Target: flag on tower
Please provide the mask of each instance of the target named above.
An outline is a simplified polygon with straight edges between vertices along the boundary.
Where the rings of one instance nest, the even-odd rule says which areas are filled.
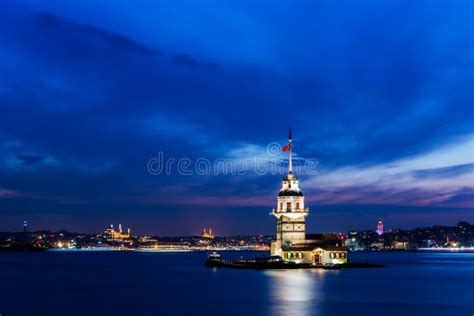
[[[282,148],[283,152],[287,152],[290,151],[290,146],[292,145],[288,144],[286,145]]]

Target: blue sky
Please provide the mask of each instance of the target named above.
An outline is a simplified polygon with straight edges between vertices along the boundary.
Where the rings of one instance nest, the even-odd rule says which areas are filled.
[[[293,129],[295,155],[301,164],[317,159],[316,173],[298,173],[310,212],[309,227],[315,231],[341,231],[375,227],[376,220],[383,219],[388,228],[455,223],[461,220],[474,220],[474,64],[473,1],[320,1],[316,2],[172,1],[3,1],[0,16],[0,230],[17,230],[25,217],[33,230],[42,228],[99,231],[108,223],[120,223],[137,231],[163,235],[194,234],[209,226],[218,234],[273,233],[275,220],[268,214],[275,203],[283,171],[260,173],[247,159],[268,166],[286,164],[287,154],[268,155],[267,146],[274,141],[284,145],[289,124]],[[218,173],[183,175],[174,170],[168,174],[151,175],[146,164],[162,152],[165,159],[189,159],[192,171],[200,157],[212,163],[219,159],[230,159],[248,172],[237,175]]]

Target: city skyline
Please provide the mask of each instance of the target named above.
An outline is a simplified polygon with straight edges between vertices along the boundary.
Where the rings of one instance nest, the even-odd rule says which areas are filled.
[[[132,7],[123,1],[106,10],[106,3],[5,1],[0,12],[0,231],[19,230],[26,217],[30,228],[92,232],[101,230],[112,222],[125,224],[141,234],[182,235],[197,233],[206,227],[229,234],[270,234],[275,230],[271,212],[284,172],[258,172],[256,160],[266,166],[287,165],[287,153],[269,151],[271,144],[285,145],[289,125],[293,130],[295,160],[303,165],[311,161],[315,173],[296,171],[312,214],[307,223],[309,231],[331,232],[374,227],[382,219],[387,228],[410,228],[474,220],[474,91],[472,2],[449,2],[434,6],[421,2],[387,2],[363,6],[351,1],[343,5],[324,1],[307,8],[282,1],[268,9],[264,4],[224,3],[210,7],[201,4],[173,5],[137,1]],[[191,160],[191,176],[173,169],[169,174],[149,172],[149,162],[161,153],[167,161]],[[244,174],[196,173],[196,162],[203,158],[211,163],[229,158]]]

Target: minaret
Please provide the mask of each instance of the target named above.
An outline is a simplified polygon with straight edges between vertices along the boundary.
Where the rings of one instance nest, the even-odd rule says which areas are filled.
[[[282,245],[288,245],[305,242],[305,218],[309,213],[309,209],[304,207],[304,197],[302,192],[299,187],[298,178],[293,174],[292,153],[292,140],[291,127],[289,133],[289,144],[285,147],[285,151],[289,151],[289,164],[288,175],[283,178],[282,185],[277,198],[277,207],[273,209],[272,213],[277,219],[277,226],[276,241],[272,245],[272,255],[281,255],[282,250],[281,249]]]

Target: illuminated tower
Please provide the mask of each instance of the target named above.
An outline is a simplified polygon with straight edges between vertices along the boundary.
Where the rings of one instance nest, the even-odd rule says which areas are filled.
[[[384,233],[383,224],[383,223],[380,219],[378,222],[377,229],[376,231],[379,236],[383,234]]]
[[[299,187],[298,178],[293,174],[292,155],[292,141],[291,128],[289,131],[289,144],[284,147],[284,151],[289,151],[289,168],[288,175],[283,178],[282,185],[277,198],[277,207],[273,209],[272,213],[277,219],[277,226],[276,241],[272,243],[272,255],[281,255],[282,251],[281,249],[282,245],[289,245],[297,243],[304,243],[305,239],[305,217],[309,214],[309,209],[304,207],[304,197],[302,192]]]
[[[27,231],[27,225],[28,227],[27,221],[28,220],[24,219],[23,224],[23,232],[26,233]]]

